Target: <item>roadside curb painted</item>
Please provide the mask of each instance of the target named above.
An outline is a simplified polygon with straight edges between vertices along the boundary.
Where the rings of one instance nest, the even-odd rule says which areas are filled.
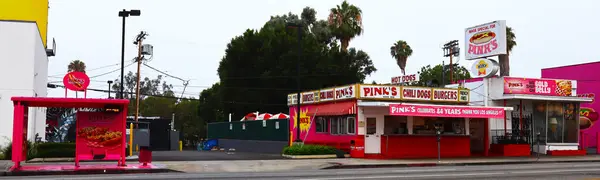
[[[421,167],[444,166],[466,166],[489,165],[496,165],[519,164],[528,164],[561,163],[573,163],[582,162],[586,163],[593,162],[600,162],[600,160],[593,159],[595,160],[576,160],[554,161],[519,161],[497,162],[480,162],[458,163],[443,163],[445,162],[437,163],[421,163],[399,164],[361,164],[351,165],[337,164],[327,167],[320,169],[349,169],[370,168],[380,168],[403,167]]]

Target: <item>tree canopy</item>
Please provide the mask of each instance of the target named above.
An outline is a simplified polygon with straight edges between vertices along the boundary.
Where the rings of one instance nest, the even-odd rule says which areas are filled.
[[[199,111],[202,117],[208,121],[223,119],[226,113],[233,113],[234,117],[239,118],[247,113],[256,111],[273,113],[282,112],[288,112],[287,101],[287,94],[296,93],[296,65],[300,66],[300,91],[312,90],[339,85],[363,82],[367,76],[376,71],[371,59],[366,52],[351,47],[347,51],[341,50],[336,41],[336,37],[331,31],[332,29],[326,20],[315,19],[317,11],[308,7],[303,10],[300,16],[290,13],[283,15],[273,16],[258,30],[248,29],[241,35],[233,38],[228,45],[217,71],[220,79],[219,83],[201,93]],[[286,27],[287,22],[300,23],[304,34],[299,43],[297,34],[299,30]],[[301,43],[302,51],[298,50]]]
[[[433,87],[442,86],[445,84],[450,84],[450,74],[449,65],[445,65],[445,69],[441,64],[439,64],[433,67],[429,65],[422,67],[419,72],[419,82],[414,85]],[[471,78],[469,71],[463,66],[459,66],[458,64],[454,64],[453,69],[453,79],[454,81],[467,79]]]

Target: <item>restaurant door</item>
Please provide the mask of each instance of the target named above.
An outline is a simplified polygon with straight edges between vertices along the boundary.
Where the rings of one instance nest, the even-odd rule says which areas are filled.
[[[377,127],[378,125],[377,118],[373,117],[367,117],[366,119],[367,127],[366,125],[365,146],[365,153],[370,154],[379,154],[381,151],[381,136],[379,135],[383,132],[378,132],[378,128]]]
[[[484,124],[487,119],[479,119],[475,118],[473,119],[469,119],[469,130],[470,140],[471,150],[471,154],[476,155],[483,155],[485,151],[485,146],[486,146],[484,138],[485,138],[485,131],[487,131]]]

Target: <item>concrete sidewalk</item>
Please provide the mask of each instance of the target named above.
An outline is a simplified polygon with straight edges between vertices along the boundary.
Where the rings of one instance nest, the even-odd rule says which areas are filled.
[[[421,159],[399,160],[383,160],[361,159],[346,158],[338,159],[297,159],[275,160],[244,160],[222,161],[168,161],[154,162],[153,164],[162,165],[169,169],[182,172],[194,173],[209,172],[268,172],[283,171],[306,170],[331,169],[360,168],[395,167],[430,166],[449,166],[472,165],[518,164],[535,163],[556,163],[579,162],[600,162],[600,155],[586,155],[588,156],[568,157],[560,157],[542,156],[539,160],[535,157],[501,157],[479,158],[443,159],[438,163],[437,159]]]

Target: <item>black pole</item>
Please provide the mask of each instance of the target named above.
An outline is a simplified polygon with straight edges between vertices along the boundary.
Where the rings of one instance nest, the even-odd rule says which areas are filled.
[[[300,127],[300,117],[301,105],[300,101],[301,97],[300,88],[301,84],[300,79],[300,63],[302,56],[302,38],[303,30],[301,25],[297,25],[298,31],[298,57],[296,65],[296,71],[297,91],[297,104],[296,127],[297,135],[296,142],[302,142],[301,138]]]
[[[442,82],[441,83],[443,88],[445,85],[445,63],[443,60],[442,65]]]
[[[108,81],[108,99],[111,99],[111,85],[112,81]]]
[[[121,66],[120,89],[120,93],[119,98],[124,99],[124,60],[125,42],[125,33],[126,15],[126,11],[127,10],[123,9],[122,24],[122,39],[121,58]]]

